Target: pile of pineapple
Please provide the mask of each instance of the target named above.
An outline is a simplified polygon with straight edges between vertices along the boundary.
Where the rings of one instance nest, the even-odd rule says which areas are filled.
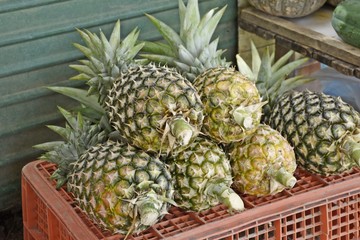
[[[99,35],[85,30],[78,30],[85,45],[74,44],[87,57],[71,67],[80,73],[72,79],[85,81],[89,86],[87,90],[63,87],[50,88],[75,99],[81,103],[79,108],[70,111],[58,108],[66,120],[66,126],[48,126],[62,137],[63,141],[45,143],[35,146],[45,151],[42,158],[57,164],[58,168],[52,176],[58,187],[66,185],[81,209],[99,226],[113,232],[127,235],[139,232],[158,222],[172,205],[191,211],[201,211],[221,203],[227,206],[230,212],[244,211],[244,205],[239,194],[264,196],[277,193],[296,184],[294,174],[297,164],[313,173],[323,175],[338,174],[360,164],[360,115],[349,105],[338,98],[308,91],[299,92],[292,89],[311,80],[302,76],[286,77],[308,59],[299,59],[289,63],[292,51],[274,62],[274,56],[267,51],[261,56],[252,42],[252,63],[251,67],[237,54],[237,69],[222,57],[224,51],[217,48],[218,39],[212,40],[213,33],[226,8],[210,10],[201,18],[197,0],[189,0],[187,6],[179,0],[180,28],[178,32],[153,16],[147,15],[166,41],[158,42],[138,41],[139,30],[135,29],[124,38],[120,40],[120,20],[116,23],[109,40],[101,31]]]

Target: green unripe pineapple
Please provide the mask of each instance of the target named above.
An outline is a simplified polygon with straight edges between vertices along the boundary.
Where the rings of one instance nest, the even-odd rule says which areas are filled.
[[[169,153],[176,145],[185,145],[195,138],[200,130],[203,118],[202,104],[196,91],[186,79],[174,69],[153,64],[147,64],[147,60],[135,58],[145,43],[137,43],[139,32],[136,28],[121,41],[120,36],[120,22],[117,22],[108,41],[102,31],[99,36],[86,30],[79,32],[86,46],[75,44],[78,49],[83,52],[87,59],[80,61],[81,65],[71,65],[80,73],[72,79],[85,80],[90,87],[88,91],[90,95],[96,95],[100,104],[104,110],[104,114],[109,118],[110,125],[125,139],[130,143],[146,151],[164,153]]]
[[[271,126],[281,132],[281,134],[287,138],[294,148],[299,165],[310,171],[324,176],[338,174],[350,169],[354,166],[360,166],[360,114],[352,107],[337,97],[326,95],[322,93],[317,93],[309,91],[292,91],[280,97],[278,102],[273,108],[272,114],[269,115],[268,121]]]
[[[129,68],[126,72],[122,73],[118,81],[114,81],[113,86],[109,91],[108,96],[105,102],[110,121],[113,127],[118,131],[132,144],[147,151],[158,152],[170,152],[174,147],[179,146],[186,145],[196,137],[202,125],[203,119],[203,105],[197,92],[193,86],[174,69],[154,65],[150,65],[138,66]]]
[[[191,211],[203,211],[221,203],[225,204],[229,209],[229,211],[240,211],[244,210],[244,205],[240,197],[231,189],[232,179],[230,162],[225,152],[215,143],[205,138],[199,137],[186,148],[178,148],[166,161],[169,166],[173,178],[175,191],[174,195],[174,199],[178,206]]]
[[[173,189],[170,174],[164,164],[156,158],[152,157],[144,152],[130,146],[111,141],[108,141],[91,148],[81,156],[79,160],[71,164],[71,170],[68,177],[67,189],[73,194],[78,205],[93,221],[103,228],[115,233],[127,234],[136,233],[146,229],[154,224],[166,214],[169,206],[169,202],[172,202]]]

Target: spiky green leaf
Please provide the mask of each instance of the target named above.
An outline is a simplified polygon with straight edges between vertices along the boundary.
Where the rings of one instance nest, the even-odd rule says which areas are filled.
[[[52,131],[56,133],[64,139],[67,139],[69,135],[69,132],[67,128],[66,130],[66,128],[54,125],[47,125],[48,128],[52,130]]]
[[[148,14],[146,14],[146,15],[158,30],[160,33],[168,43],[170,46],[173,52],[177,52],[177,47],[181,45],[183,45],[183,43],[180,37],[177,32],[176,33],[173,29],[163,22]]]
[[[162,55],[166,56],[175,57],[176,56],[169,46],[170,45],[160,42],[156,42],[144,41],[144,45],[142,49],[141,50],[147,53],[151,54]]]
[[[261,65],[261,63],[262,61],[259,53],[253,41],[251,41],[251,45],[252,61],[252,70],[255,80],[256,78],[257,80]]]
[[[121,28],[120,20],[117,20],[116,24],[115,25],[111,34],[109,42],[111,46],[114,51],[118,48],[120,44]]]
[[[202,28],[198,30],[203,38],[201,38],[202,42],[201,46],[202,45],[204,46],[208,44],[209,44],[218,24],[222,17],[225,11],[227,6],[224,6],[224,7],[214,14],[214,16],[210,18]]]
[[[192,29],[196,29],[200,21],[200,16],[198,4],[198,0],[189,0],[187,6],[185,10],[185,14],[179,14],[183,16],[181,24],[181,29],[187,31],[182,33],[185,35]],[[184,10],[185,9],[181,9],[183,12]],[[179,2],[179,6],[180,6],[180,0]],[[180,11],[180,8],[179,7],[179,11]]]
[[[149,54],[140,54],[140,56],[149,60],[153,62],[155,62],[163,64],[169,66],[175,66],[175,64],[176,58],[172,57],[164,56],[165,55]]]
[[[277,71],[283,66],[287,63],[288,63],[291,57],[293,56],[294,52],[295,51],[291,50],[289,51],[285,54],[280,57],[272,66],[272,71],[275,72]]]
[[[270,86],[274,84],[282,79],[284,79],[291,73],[306,62],[308,61],[308,58],[304,58],[300,59],[290,62],[283,66],[275,72],[274,73],[271,77],[269,84]]]
[[[69,87],[47,87],[51,90],[69,97],[83,104],[88,107],[89,107],[93,109],[101,114],[104,114],[105,112],[104,110],[98,102],[97,98],[94,94],[89,96],[87,91],[82,89],[75,88]]]
[[[32,147],[34,148],[45,151],[51,151],[56,148],[62,145],[63,143],[64,145],[64,141],[51,141],[53,142],[48,142],[35,145]]]
[[[236,59],[237,63],[238,71],[250,80],[254,82],[255,83],[257,79],[255,77],[252,71],[252,70],[246,62],[241,56],[240,54],[236,54]]]

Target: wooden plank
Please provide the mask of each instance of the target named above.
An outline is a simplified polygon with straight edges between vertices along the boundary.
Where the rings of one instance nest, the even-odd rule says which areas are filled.
[[[347,44],[338,39],[301,26],[284,18],[275,17],[262,12],[251,7],[247,7],[240,11],[239,21],[239,25],[244,25],[242,21],[260,28],[265,29],[273,33],[284,37],[297,43],[307,46],[331,56],[342,61],[353,65],[360,66],[360,49]]]

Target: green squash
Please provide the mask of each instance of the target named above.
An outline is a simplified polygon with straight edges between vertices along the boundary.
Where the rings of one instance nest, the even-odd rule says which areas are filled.
[[[360,9],[360,0],[347,0],[338,4],[334,10],[332,17],[332,21],[331,22],[334,29],[341,39],[345,42],[356,47],[360,47],[360,13],[359,15]]]
[[[325,4],[327,0],[248,0],[249,3],[254,7],[258,9],[271,15],[290,18],[294,18],[306,16],[314,12],[320,8]]]

